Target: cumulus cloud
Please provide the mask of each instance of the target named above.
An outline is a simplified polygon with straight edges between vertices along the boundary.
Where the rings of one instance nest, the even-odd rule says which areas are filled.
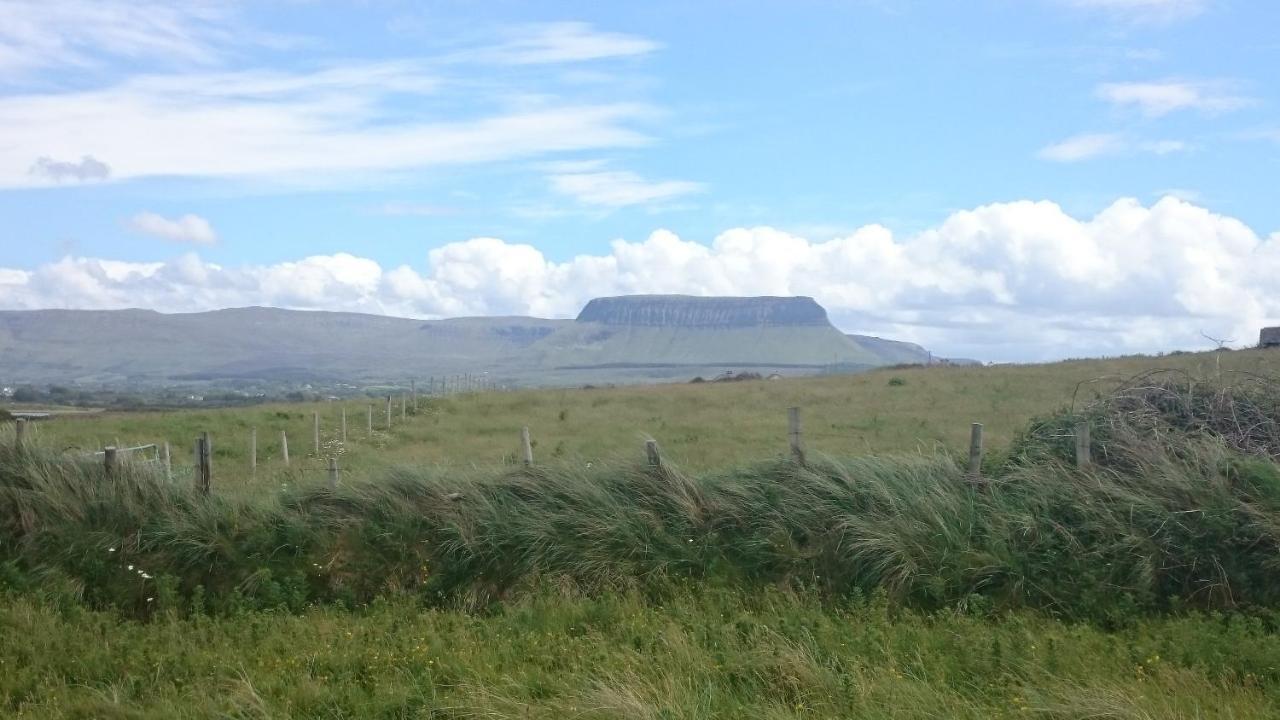
[[[221,267],[190,254],[162,263],[124,263],[73,257],[29,270],[0,270],[0,308],[65,307],[100,308],[144,306],[178,312],[257,304],[428,317],[501,314],[571,317],[593,296],[638,293],[686,293],[698,295],[814,295],[841,328],[922,342],[938,351],[994,359],[1034,359],[1071,355],[1160,350],[1203,345],[1202,330],[1217,337],[1253,338],[1262,324],[1280,324],[1280,233],[1265,239],[1241,222],[1171,196],[1147,206],[1131,199],[1120,200],[1090,218],[1073,218],[1054,203],[1023,201],[993,204],[955,213],[933,228],[901,237],[880,225],[868,225],[837,239],[817,242],[769,227],[733,228],[702,244],[659,229],[640,242],[615,240],[607,253],[553,261],[533,246],[484,237],[453,243],[429,251],[425,266],[385,268],[369,259],[341,253],[266,266]]]
[[[1177,81],[1137,82],[1105,83],[1097,87],[1096,93],[1099,98],[1118,106],[1134,106],[1149,117],[1161,117],[1180,110],[1192,109],[1215,114],[1236,110],[1253,104],[1253,99],[1230,93],[1221,83]]]
[[[81,181],[104,180],[110,176],[110,167],[106,164],[89,155],[81,156],[80,162],[61,161],[45,156],[37,158],[28,171],[28,175],[47,178],[57,182],[68,180]]]
[[[187,214],[174,219],[169,219],[152,212],[143,212],[133,216],[128,225],[134,231],[176,242],[200,245],[212,245],[217,243],[218,238],[210,223],[205,218],[192,214]]]

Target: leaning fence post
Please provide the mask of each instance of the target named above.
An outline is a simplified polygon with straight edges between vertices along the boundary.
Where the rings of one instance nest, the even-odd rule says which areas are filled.
[[[251,473],[251,475],[256,475],[257,459],[257,438],[256,427],[250,428],[249,449],[249,462]]]
[[[282,459],[285,466],[289,466],[290,462],[287,437],[287,432],[283,430],[280,433],[280,438]]]
[[[328,463],[328,481],[330,489],[336,489],[340,478],[340,475],[337,458],[330,456]]]
[[[529,428],[526,426],[521,428],[522,463],[526,466],[531,466],[533,463],[533,457],[531,440]]]
[[[789,432],[789,441],[791,454],[797,463],[802,466],[805,465],[806,461],[802,440],[802,430],[799,407],[790,407],[788,410]]]
[[[1086,421],[1077,424],[1075,428],[1075,443],[1076,465],[1078,469],[1083,470],[1089,468],[1091,464],[1091,451],[1090,424]]]
[[[316,457],[320,457],[320,422],[318,412],[313,412],[313,452]]]
[[[117,448],[113,446],[108,446],[104,448],[104,466],[105,472],[108,477],[114,477],[116,471],[118,459],[117,456]]]
[[[649,466],[656,468],[661,467],[661,457],[657,441],[652,439],[645,440],[645,450]]]
[[[27,418],[17,418],[15,424],[15,446],[20,452],[24,445],[24,439],[27,421]]]
[[[972,423],[969,453],[968,471],[969,475],[976,479],[981,476],[981,465],[983,450],[983,425],[980,423]]]

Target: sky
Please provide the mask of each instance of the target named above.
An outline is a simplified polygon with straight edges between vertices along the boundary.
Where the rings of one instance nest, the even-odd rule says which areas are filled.
[[[469,315],[574,316],[591,297],[639,293],[813,296],[842,330],[918,342],[943,355],[1018,361],[1253,344],[1261,326],[1280,322],[1280,2],[1261,0],[814,0],[646,3],[362,0],[162,3],[145,0],[0,0],[0,309],[142,307],[170,313],[258,305],[434,318]]]

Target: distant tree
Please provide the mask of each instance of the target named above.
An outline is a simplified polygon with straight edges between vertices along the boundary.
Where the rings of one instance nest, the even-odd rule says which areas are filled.
[[[13,395],[14,402],[36,402],[40,400],[40,395],[35,389],[28,387],[22,387],[16,389]]]

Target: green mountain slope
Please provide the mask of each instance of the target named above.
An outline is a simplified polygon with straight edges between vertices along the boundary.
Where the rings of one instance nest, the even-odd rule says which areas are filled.
[[[843,334],[828,322],[825,310],[810,298],[700,298],[676,296],[630,296],[592,300],[575,321],[518,317],[479,317],[428,321],[350,313],[301,311],[257,307],[184,314],[167,314],[143,310],[93,311],[53,310],[0,312],[0,384],[57,382],[83,384],[205,382],[255,379],[294,382],[376,382],[484,372],[523,384],[551,384],[606,380],[611,382],[689,376],[695,371],[752,367],[813,371],[833,364],[852,368],[919,361],[927,352],[909,344]]]

